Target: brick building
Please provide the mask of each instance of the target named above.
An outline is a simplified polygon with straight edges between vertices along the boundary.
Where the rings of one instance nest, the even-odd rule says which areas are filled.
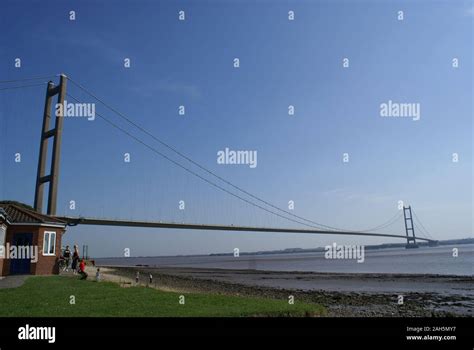
[[[35,211],[19,204],[6,202],[0,202],[0,276],[16,274],[48,275],[59,273],[58,259],[61,254],[61,244],[62,236],[66,230],[66,223],[54,217],[38,213]],[[26,255],[25,252],[31,252]]]

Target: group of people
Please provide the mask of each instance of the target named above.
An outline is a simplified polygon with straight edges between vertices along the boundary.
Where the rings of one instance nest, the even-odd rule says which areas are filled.
[[[72,254],[68,244],[63,252],[62,257],[64,259],[65,265],[64,271],[68,272],[70,265],[73,272],[73,274],[77,274],[81,275],[81,279],[87,279],[88,274],[86,273],[85,268],[86,265],[84,259],[80,259],[79,249],[77,245],[74,245],[74,250]]]

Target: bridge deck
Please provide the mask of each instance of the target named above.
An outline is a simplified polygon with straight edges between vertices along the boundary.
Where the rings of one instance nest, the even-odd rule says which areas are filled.
[[[91,218],[68,217],[59,217],[57,218],[66,221],[71,227],[79,224],[84,225],[120,226],[125,227],[159,228],[176,229],[201,230],[232,231],[265,232],[316,234],[350,235],[361,236],[372,236],[381,237],[400,238],[406,240],[406,235],[399,235],[382,233],[347,231],[324,230],[308,229],[301,229],[279,228],[244,226],[222,225],[196,224],[191,224],[167,222],[134,221],[124,220],[107,219]],[[433,240],[421,237],[414,237],[418,240],[432,242]]]

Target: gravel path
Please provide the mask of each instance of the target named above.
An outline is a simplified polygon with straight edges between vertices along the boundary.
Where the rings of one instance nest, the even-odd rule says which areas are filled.
[[[12,276],[0,277],[0,289],[5,288],[16,288],[24,284],[25,280],[31,275],[16,275]]]

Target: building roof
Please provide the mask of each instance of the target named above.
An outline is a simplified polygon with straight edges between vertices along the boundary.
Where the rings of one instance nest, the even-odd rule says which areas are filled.
[[[0,202],[0,218],[4,218],[7,224],[39,224],[48,225],[46,224],[66,226],[66,222],[55,217],[41,214],[33,210],[21,206],[17,204],[10,203]]]

